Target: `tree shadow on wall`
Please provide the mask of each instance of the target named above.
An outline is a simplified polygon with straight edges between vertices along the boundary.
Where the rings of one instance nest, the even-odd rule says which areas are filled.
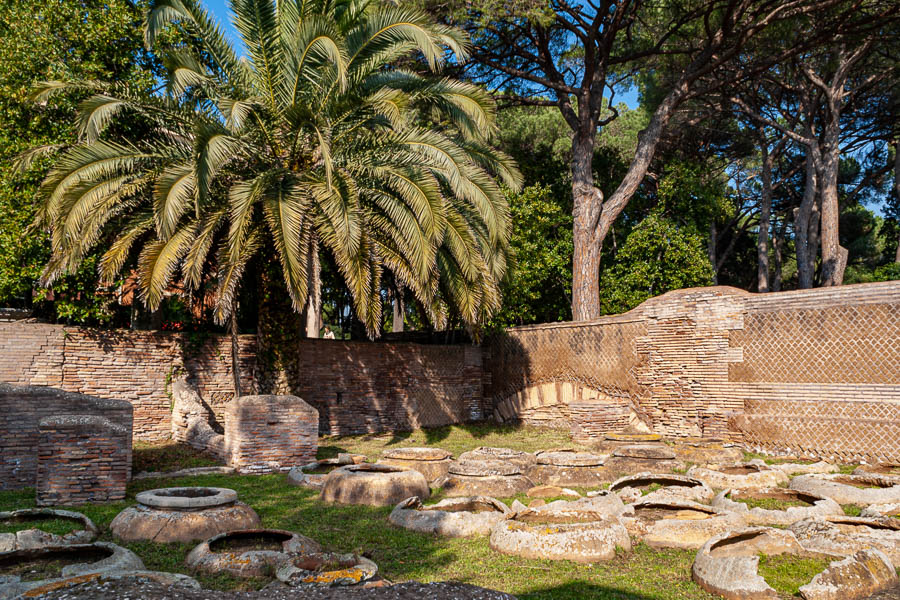
[[[506,329],[492,334],[484,341],[490,357],[484,361],[484,369],[490,377],[490,385],[485,388],[483,403],[485,419],[494,420],[499,416],[502,420],[497,422],[510,424],[518,422],[517,415],[500,415],[497,409],[501,402],[520,391],[531,386],[533,381],[533,367],[531,353],[536,349],[526,347],[519,338],[509,334]]]

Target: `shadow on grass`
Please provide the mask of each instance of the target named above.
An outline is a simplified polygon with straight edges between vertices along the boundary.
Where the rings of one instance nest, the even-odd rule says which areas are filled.
[[[652,600],[657,600],[656,597],[622,590],[607,586],[594,584],[590,582],[575,580],[560,585],[517,594],[517,599],[522,600]]]
[[[151,443],[136,441],[133,448],[132,469],[135,474],[145,471],[149,472],[170,471],[188,468],[222,465],[220,461],[211,456],[184,444],[173,441],[168,441]]]

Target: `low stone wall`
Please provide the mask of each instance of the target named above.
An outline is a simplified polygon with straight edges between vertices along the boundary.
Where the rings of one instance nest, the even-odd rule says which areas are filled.
[[[37,449],[36,502],[38,506],[74,505],[97,502],[105,502],[124,499],[131,468],[131,430],[100,416],[55,416],[42,419],[39,424],[40,440]]]
[[[625,404],[612,408],[619,398],[653,431],[669,436],[725,436],[763,451],[799,453],[850,460],[900,460],[900,281],[755,295],[734,288],[716,287],[680,290],[649,300],[630,312],[583,323],[563,323],[511,329],[491,341],[486,369],[490,383],[486,391],[498,420],[557,423],[564,417],[581,442],[597,439],[621,426]]]
[[[36,486],[38,465],[38,451],[41,441],[40,422],[45,419],[64,416],[77,417],[93,416],[102,417],[124,430],[124,434],[116,439],[127,468],[126,473],[130,475],[132,447],[132,405],[126,401],[105,399],[43,387],[9,385],[0,383],[0,471],[0,490]]]

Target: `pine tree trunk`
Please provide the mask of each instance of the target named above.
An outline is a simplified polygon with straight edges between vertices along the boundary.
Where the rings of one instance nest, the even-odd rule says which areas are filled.
[[[717,230],[717,225],[713,217],[710,224],[710,238],[708,244],[708,259],[709,259],[713,274],[712,283],[714,285],[718,285],[717,253],[717,239],[718,235]]]
[[[772,164],[774,155],[769,152],[767,142],[763,133],[761,148],[761,181],[762,185],[760,203],[759,229],[757,243],[758,273],[758,292],[764,293],[769,291],[769,244],[772,190]]]
[[[588,127],[589,131],[576,132],[573,138],[572,174],[573,212],[573,264],[572,317],[574,321],[585,321],[600,317],[599,281],[600,259],[600,244],[596,241],[595,231],[602,207],[603,195],[594,185],[592,167],[594,143],[594,132],[592,127]]]
[[[894,172],[895,176],[894,185],[894,191],[895,197],[900,203],[900,140],[895,145],[895,157]],[[900,236],[898,236],[898,244],[895,257],[895,262],[900,263]]]
[[[821,219],[820,223],[822,258],[821,285],[826,287],[831,286],[838,286],[842,284],[847,261],[847,249],[840,246],[839,231],[839,217],[838,176],[840,152],[839,135],[840,100],[829,104],[830,119],[826,125],[824,149],[822,154],[820,187],[821,191]]]
[[[782,225],[778,227],[773,246],[774,271],[773,273],[771,291],[778,292],[782,290],[783,258],[783,250],[785,241],[786,219],[782,219]]]
[[[815,246],[810,243],[809,229],[812,212],[815,205],[817,192],[817,181],[815,164],[812,148],[807,148],[806,171],[804,194],[799,208],[795,213],[795,241],[798,271],[799,285],[800,289],[808,289],[813,287],[813,271],[811,267],[815,260]],[[810,262],[810,254],[814,256]]]

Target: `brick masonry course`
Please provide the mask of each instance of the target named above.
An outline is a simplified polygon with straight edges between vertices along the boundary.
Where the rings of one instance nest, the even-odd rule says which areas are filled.
[[[580,441],[589,442],[637,418],[664,436],[726,437],[766,451],[797,453],[858,460],[900,460],[900,281],[755,295],[726,286],[680,290],[649,300],[630,312],[583,323],[561,323],[515,328],[491,339],[484,347],[302,340],[281,353],[293,358],[284,370],[266,369],[255,336],[240,336],[239,357],[243,393],[293,394],[319,411],[319,433],[339,435],[396,431],[489,418],[571,428]],[[128,401],[134,408],[134,437],[147,440],[168,438],[171,431],[170,381],[185,370],[221,426],[232,394],[231,345],[227,336],[196,336],[158,332],[102,331],[21,322],[0,322],[0,381],[46,386]]]
[[[120,458],[124,461],[127,476],[131,470],[132,440],[131,428],[133,408],[131,404],[121,400],[97,398],[81,394],[66,392],[52,388],[11,385],[0,383],[0,490],[16,489],[35,486],[37,479],[39,447],[43,435],[39,427],[42,420],[66,416],[75,417],[102,417],[126,432],[115,439],[121,447]]]

